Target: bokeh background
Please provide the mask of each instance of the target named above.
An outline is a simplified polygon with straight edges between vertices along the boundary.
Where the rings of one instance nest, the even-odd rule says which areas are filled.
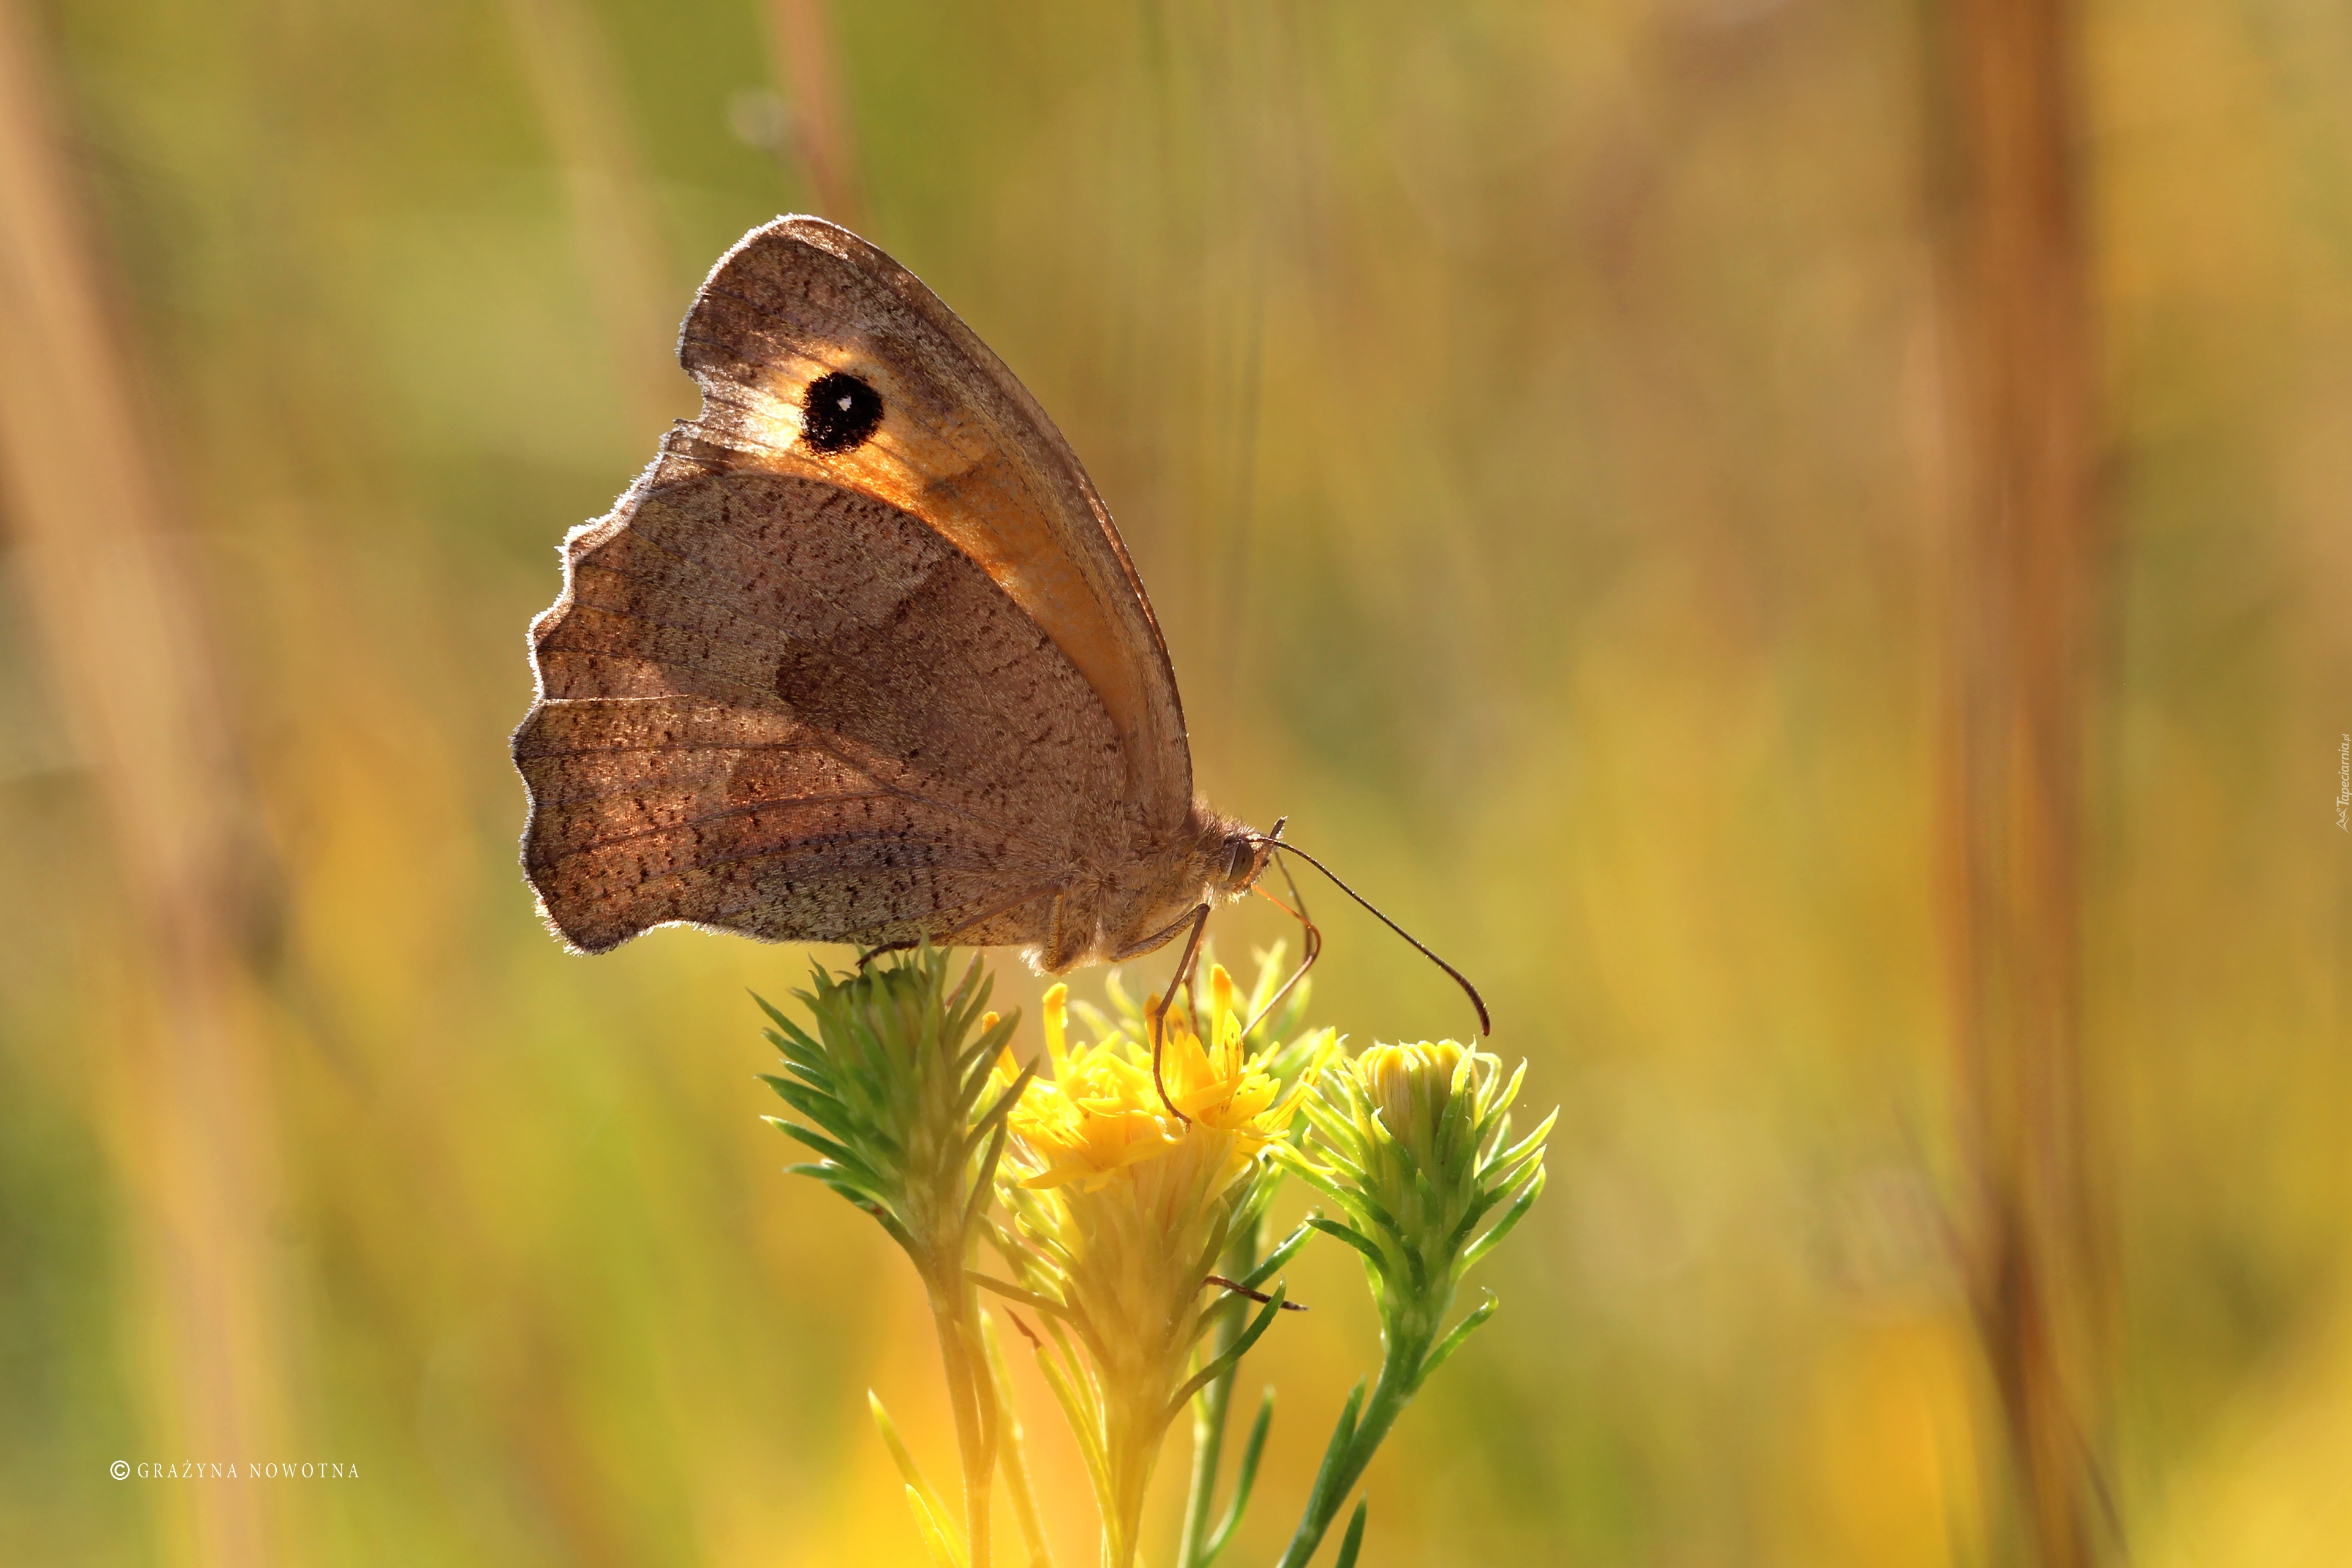
[[[669,342],[700,273],[750,225],[812,207],[855,220],[963,314],[1052,409],[1113,506],[1169,632],[1210,797],[1318,851],[1482,983],[1536,1108],[1562,1105],[1549,1194],[1486,1274],[1503,1310],[1410,1412],[1375,1468],[1368,1564],[1971,1564],[2032,1555],[1967,1264],[1972,1188],[1947,908],[1957,448],[1936,203],[1952,20],[1938,5],[1796,0],[944,4],[8,0],[0,14],[0,420],[10,431],[0,580],[0,1555],[18,1564],[804,1564],[920,1561],[862,1394],[879,1389],[938,1473],[953,1470],[928,1325],[913,1276],[867,1220],[782,1167],[748,988],[789,991],[804,954],[673,930],[593,961],[557,951],[515,867],[523,802],[505,742],[530,699],[523,627],[554,595],[563,530],[603,510],[692,399]],[[2338,747],[2352,705],[2352,12],[2306,0],[2097,0],[2075,58],[2101,532],[2083,601],[2080,1115],[2083,1451],[2095,1457],[2097,1553],[2155,1567],[2340,1563],[2352,1547],[2352,1091]],[[1269,1468],[1234,1562],[1270,1561],[1374,1325],[1348,1262],[1310,1254],[1293,1288],[1312,1303],[1244,1372],[1283,1388]],[[1328,896],[1316,1012],[1361,1039],[1460,1033],[1460,998],[1406,949]],[[357,1481],[113,1481],[114,1459],[344,1462]],[[1090,1555],[1076,1468],[1033,1402],[1065,1561]],[[1280,918],[1244,910],[1219,927],[1229,956],[1281,935]]]

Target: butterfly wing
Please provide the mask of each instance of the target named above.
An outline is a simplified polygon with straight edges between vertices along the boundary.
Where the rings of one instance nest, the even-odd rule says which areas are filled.
[[[672,432],[656,463],[607,517],[573,533],[562,596],[532,627],[541,700],[516,736],[516,757],[533,797],[524,859],[551,920],[575,944],[597,952],[663,921],[691,920],[774,938],[1035,943],[1049,969],[1066,967],[1093,941],[1101,885],[1183,827],[1191,804],[1189,756],[1165,646],[1107,512],[1061,437],[1000,362],[923,286],[873,247],[820,220],[791,217],[754,231],[713,269],[681,332],[681,358],[706,391],[702,417]]]
[[[1059,647],[1102,701],[1120,734],[1129,773],[1129,795],[1156,829],[1173,832],[1191,803],[1190,758],[1175,682],[1160,627],[1108,510],[1066,440],[1024,386],[964,323],[912,274],[857,236],[816,217],[782,217],[750,234],[713,268],[680,333],[680,359],[705,392],[703,417],[668,445],[677,458],[807,474],[883,500],[922,521],[980,566]],[[828,378],[854,378],[877,395],[879,421],[859,441],[807,430],[811,387]],[[820,398],[819,414],[843,413]]]

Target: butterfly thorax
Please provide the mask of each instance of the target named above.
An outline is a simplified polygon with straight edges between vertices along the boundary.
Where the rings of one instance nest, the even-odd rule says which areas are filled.
[[[1059,973],[1087,963],[1123,962],[1154,950],[1179,937],[1198,909],[1239,898],[1263,875],[1270,852],[1262,835],[1196,797],[1178,830],[1115,863],[1097,881],[1064,890],[1045,937],[1028,949],[1032,963],[1045,973]]]

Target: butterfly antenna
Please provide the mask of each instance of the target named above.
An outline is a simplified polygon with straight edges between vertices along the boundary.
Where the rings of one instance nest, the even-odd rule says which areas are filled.
[[[1316,858],[1293,845],[1265,835],[1255,839],[1285,854],[1297,856],[1315,868],[1343,892],[1444,972],[1457,984],[1471,1002],[1479,1019],[1481,1037],[1491,1034],[1490,1016],[1481,995],[1468,978],[1360,894]]]
[[[1150,1008],[1151,1024],[1150,1037],[1153,1084],[1167,1110],[1187,1126],[1192,1120],[1176,1106],[1166,1089],[1161,1068],[1162,1042],[1167,1012],[1181,991],[1189,999],[1188,983],[1211,909],[1205,902],[1196,910],[1176,973],[1157,1008]]]

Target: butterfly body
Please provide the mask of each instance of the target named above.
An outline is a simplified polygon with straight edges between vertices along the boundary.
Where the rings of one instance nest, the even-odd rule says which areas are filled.
[[[778,940],[1022,945],[1047,973],[1146,952],[1178,933],[1199,907],[1246,890],[1267,861],[1262,838],[1193,796],[1181,709],[1156,621],[1107,510],[1065,442],[1012,374],[921,284],[872,246],[819,219],[783,218],[752,232],[713,269],[681,331],[680,359],[704,387],[703,414],[669,433],[656,459],[608,514],[567,539],[564,591],[531,627],[539,700],[515,736],[514,755],[532,797],[523,859],[550,922],[575,947],[601,952],[656,924],[688,921]]]

